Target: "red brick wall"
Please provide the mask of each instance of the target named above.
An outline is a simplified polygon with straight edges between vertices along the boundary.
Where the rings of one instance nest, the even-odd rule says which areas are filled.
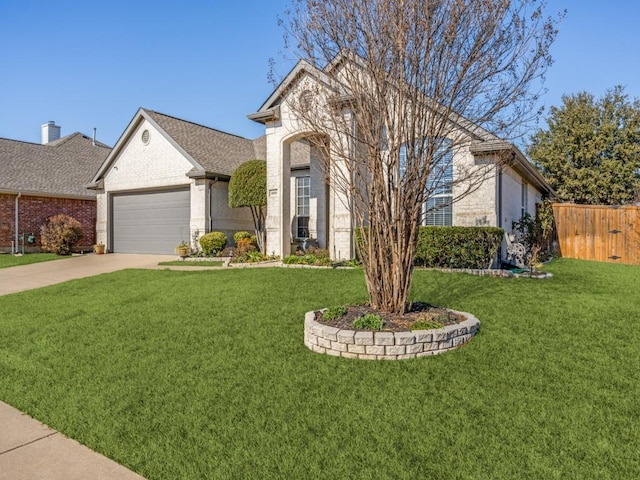
[[[87,246],[95,244],[96,208],[96,200],[85,200],[29,196],[22,195],[19,199],[19,235],[23,233],[27,234],[32,233],[36,235],[36,242],[34,246],[40,247],[40,228],[50,216],[63,213],[77,219],[83,226],[84,236],[80,243]],[[15,203],[16,195],[0,194],[0,250],[5,251],[10,250],[11,242],[15,240]],[[25,237],[25,248],[29,247]]]

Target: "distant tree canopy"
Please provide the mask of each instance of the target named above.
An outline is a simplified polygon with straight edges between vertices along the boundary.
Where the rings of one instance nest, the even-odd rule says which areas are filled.
[[[640,101],[629,99],[622,86],[617,86],[598,99],[586,92],[562,97],[563,106],[551,108],[547,129],[541,129],[531,137],[531,144],[527,151],[530,158],[538,166],[549,183],[564,201],[581,204],[603,204],[612,205],[633,203],[640,191]]]
[[[266,240],[265,219],[265,207],[267,203],[266,188],[266,162],[261,160],[251,160],[242,164],[236,169],[232,175],[229,183],[228,192],[229,206],[233,208],[246,207],[250,208],[253,217],[255,230],[260,250],[264,252]]]

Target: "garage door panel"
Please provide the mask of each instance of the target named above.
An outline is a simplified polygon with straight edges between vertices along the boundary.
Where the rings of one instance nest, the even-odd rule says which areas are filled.
[[[123,253],[156,253],[169,254],[174,253],[175,246],[183,240],[189,240],[190,210],[190,192],[187,188],[179,190],[162,191],[113,195],[112,200],[112,227],[113,251]]]

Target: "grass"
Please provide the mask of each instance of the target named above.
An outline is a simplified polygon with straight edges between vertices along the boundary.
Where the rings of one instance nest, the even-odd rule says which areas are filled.
[[[282,478],[419,479],[617,479],[640,478],[640,331],[638,321],[640,291],[640,268],[560,259],[547,267],[555,276],[546,280],[489,278],[416,270],[411,297],[473,313],[482,321],[481,333],[460,350],[435,357],[397,362],[356,361],[312,353],[301,343],[304,311],[361,301],[367,297],[361,270],[250,269],[206,271],[128,270],[0,298],[0,398],[151,480],[170,479]]]
[[[70,258],[70,256],[61,256],[51,253],[30,253],[23,255],[17,256],[9,254],[4,254],[0,255],[0,269],[5,268],[30,264],[66,258]]]
[[[192,267],[190,266],[197,267],[218,267],[223,265],[224,261],[187,261],[179,260],[177,261],[173,261],[159,262],[158,265],[163,266],[181,266]]]

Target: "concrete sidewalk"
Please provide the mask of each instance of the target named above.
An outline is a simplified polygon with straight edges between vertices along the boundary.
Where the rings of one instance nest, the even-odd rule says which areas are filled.
[[[143,480],[145,479],[107,458],[93,451],[4,403],[0,402],[0,480]],[[96,255],[91,254],[64,259],[8,268],[0,269],[0,296],[51,285],[74,279],[87,277],[129,268],[158,268],[158,262],[175,260],[177,256],[167,255],[140,255],[118,254]]]
[[[144,478],[107,458],[68,438],[58,432],[22,413],[7,404],[0,402],[0,480],[144,480]]]
[[[164,261],[172,261],[177,259],[177,255],[149,255],[127,254],[111,254],[101,255],[89,254],[76,256],[69,258],[0,269],[0,296],[51,285],[74,279],[87,277],[116,271],[128,268],[158,268],[158,263]]]

